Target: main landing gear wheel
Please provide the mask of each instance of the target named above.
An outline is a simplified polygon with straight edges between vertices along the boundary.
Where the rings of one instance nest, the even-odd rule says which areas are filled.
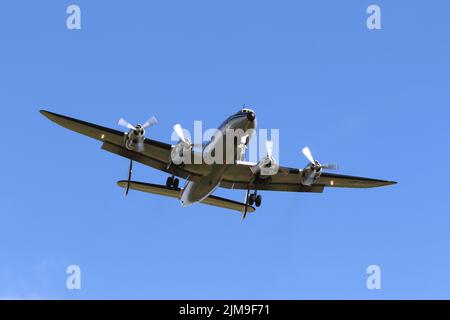
[[[260,207],[260,206],[262,202],[262,196],[254,193],[253,193],[249,195],[248,204],[249,205],[251,206],[256,205],[256,207]]]
[[[257,195],[255,201],[255,203],[256,207],[260,207],[262,201],[262,197],[261,195]]]
[[[166,181],[166,187],[171,188],[175,188],[175,189],[179,187],[179,180],[178,178],[168,177]]]
[[[250,206],[254,206],[252,205],[254,204],[256,200],[256,196],[255,194],[251,194],[249,197],[248,203]]]

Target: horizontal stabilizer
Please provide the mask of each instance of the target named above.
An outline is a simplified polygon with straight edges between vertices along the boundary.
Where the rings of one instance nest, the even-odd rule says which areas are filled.
[[[130,181],[129,186],[130,189],[174,198],[180,199],[181,197],[182,189],[178,188],[169,188],[164,185],[160,185],[148,183],[139,182],[135,181]],[[245,203],[243,203],[228,199],[212,195],[210,195],[201,202],[201,203],[213,206],[234,210],[242,213],[245,209]],[[125,188],[127,187],[128,181],[126,180],[122,180],[117,182],[118,186]],[[254,212],[256,209],[252,206],[248,206],[248,212]]]

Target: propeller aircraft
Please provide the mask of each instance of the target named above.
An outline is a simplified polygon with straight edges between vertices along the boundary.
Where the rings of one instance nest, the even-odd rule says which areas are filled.
[[[309,163],[302,169],[280,166],[273,157],[273,141],[266,141],[267,155],[257,163],[245,161],[245,153],[251,138],[251,134],[234,137],[232,142],[226,136],[228,130],[240,130],[245,133],[256,129],[256,113],[251,109],[243,108],[225,120],[218,129],[214,139],[206,143],[198,145],[194,144],[186,137],[180,124],[174,124],[173,129],[180,141],[174,145],[146,138],[146,130],[159,123],[156,118],[152,117],[142,124],[133,125],[122,118],[118,120],[118,125],[129,130],[124,132],[43,110],[40,111],[45,117],[66,128],[102,142],[102,149],[129,159],[128,179],[117,181],[118,186],[124,188],[126,196],[130,189],[179,199],[183,207],[198,203],[234,210],[240,212],[243,219],[262,205],[262,196],[257,191],[275,191],[321,193],[327,188],[371,188],[392,185],[397,182],[391,181],[359,177],[323,172],[323,170],[337,170],[337,164],[322,164],[314,158],[309,147],[304,147],[302,151]],[[133,160],[158,170],[165,172],[169,175],[164,185],[135,181],[131,180]],[[233,153],[233,162],[194,163],[185,160],[197,157],[213,156],[218,150],[226,153],[231,149]],[[212,194],[218,187],[230,189],[245,190],[245,200],[241,202],[216,196]],[[184,187],[180,187],[180,178],[186,180]],[[195,151],[195,147],[201,148],[201,152]]]

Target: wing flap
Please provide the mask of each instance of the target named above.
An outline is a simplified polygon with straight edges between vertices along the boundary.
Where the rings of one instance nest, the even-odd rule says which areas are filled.
[[[292,192],[320,193],[323,193],[324,185],[304,186],[298,182],[294,183],[289,182],[281,182],[277,183],[269,180],[267,181],[261,181],[259,182],[255,181],[250,184],[250,189],[255,190],[277,191]],[[222,180],[220,186],[224,188],[242,190],[247,190],[249,186],[249,182],[238,182],[234,181]]]
[[[169,188],[163,185],[159,185],[155,184],[139,182],[135,181],[130,181],[130,189],[170,197],[180,199],[182,189],[178,188]],[[228,199],[211,195],[204,199],[201,203],[208,205],[234,210],[242,213],[245,209],[245,204],[243,203]],[[126,180],[122,180],[117,182],[119,187],[126,188],[128,182]],[[248,206],[248,212],[254,212],[255,208],[252,206]]]

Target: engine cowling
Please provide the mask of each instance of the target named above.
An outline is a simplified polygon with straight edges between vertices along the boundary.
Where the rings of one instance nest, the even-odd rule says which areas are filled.
[[[315,184],[320,177],[322,172],[322,169],[337,170],[337,164],[327,164],[323,165],[314,159],[310,150],[309,147],[303,147],[302,152],[309,161],[310,162],[301,172],[301,184],[308,186]]]
[[[138,124],[134,126],[124,119],[120,118],[118,122],[118,125],[129,129],[128,133],[124,134],[124,144],[127,149],[135,151],[140,152],[144,151],[145,133],[145,129],[157,124],[158,120],[153,116],[146,121],[146,122],[142,124]]]
[[[274,175],[278,172],[279,166],[273,157],[269,156],[266,156],[259,161],[257,165],[251,168],[253,172],[253,173],[258,174],[261,176],[270,176]]]
[[[301,184],[306,186],[310,186],[316,183],[320,176],[322,172],[322,167],[316,160],[315,163],[311,163],[306,166],[301,172]]]
[[[124,137],[125,141],[125,147],[129,150],[137,151],[139,152],[143,151],[144,147],[145,133],[145,131],[141,126],[137,125],[135,129],[131,129]]]

